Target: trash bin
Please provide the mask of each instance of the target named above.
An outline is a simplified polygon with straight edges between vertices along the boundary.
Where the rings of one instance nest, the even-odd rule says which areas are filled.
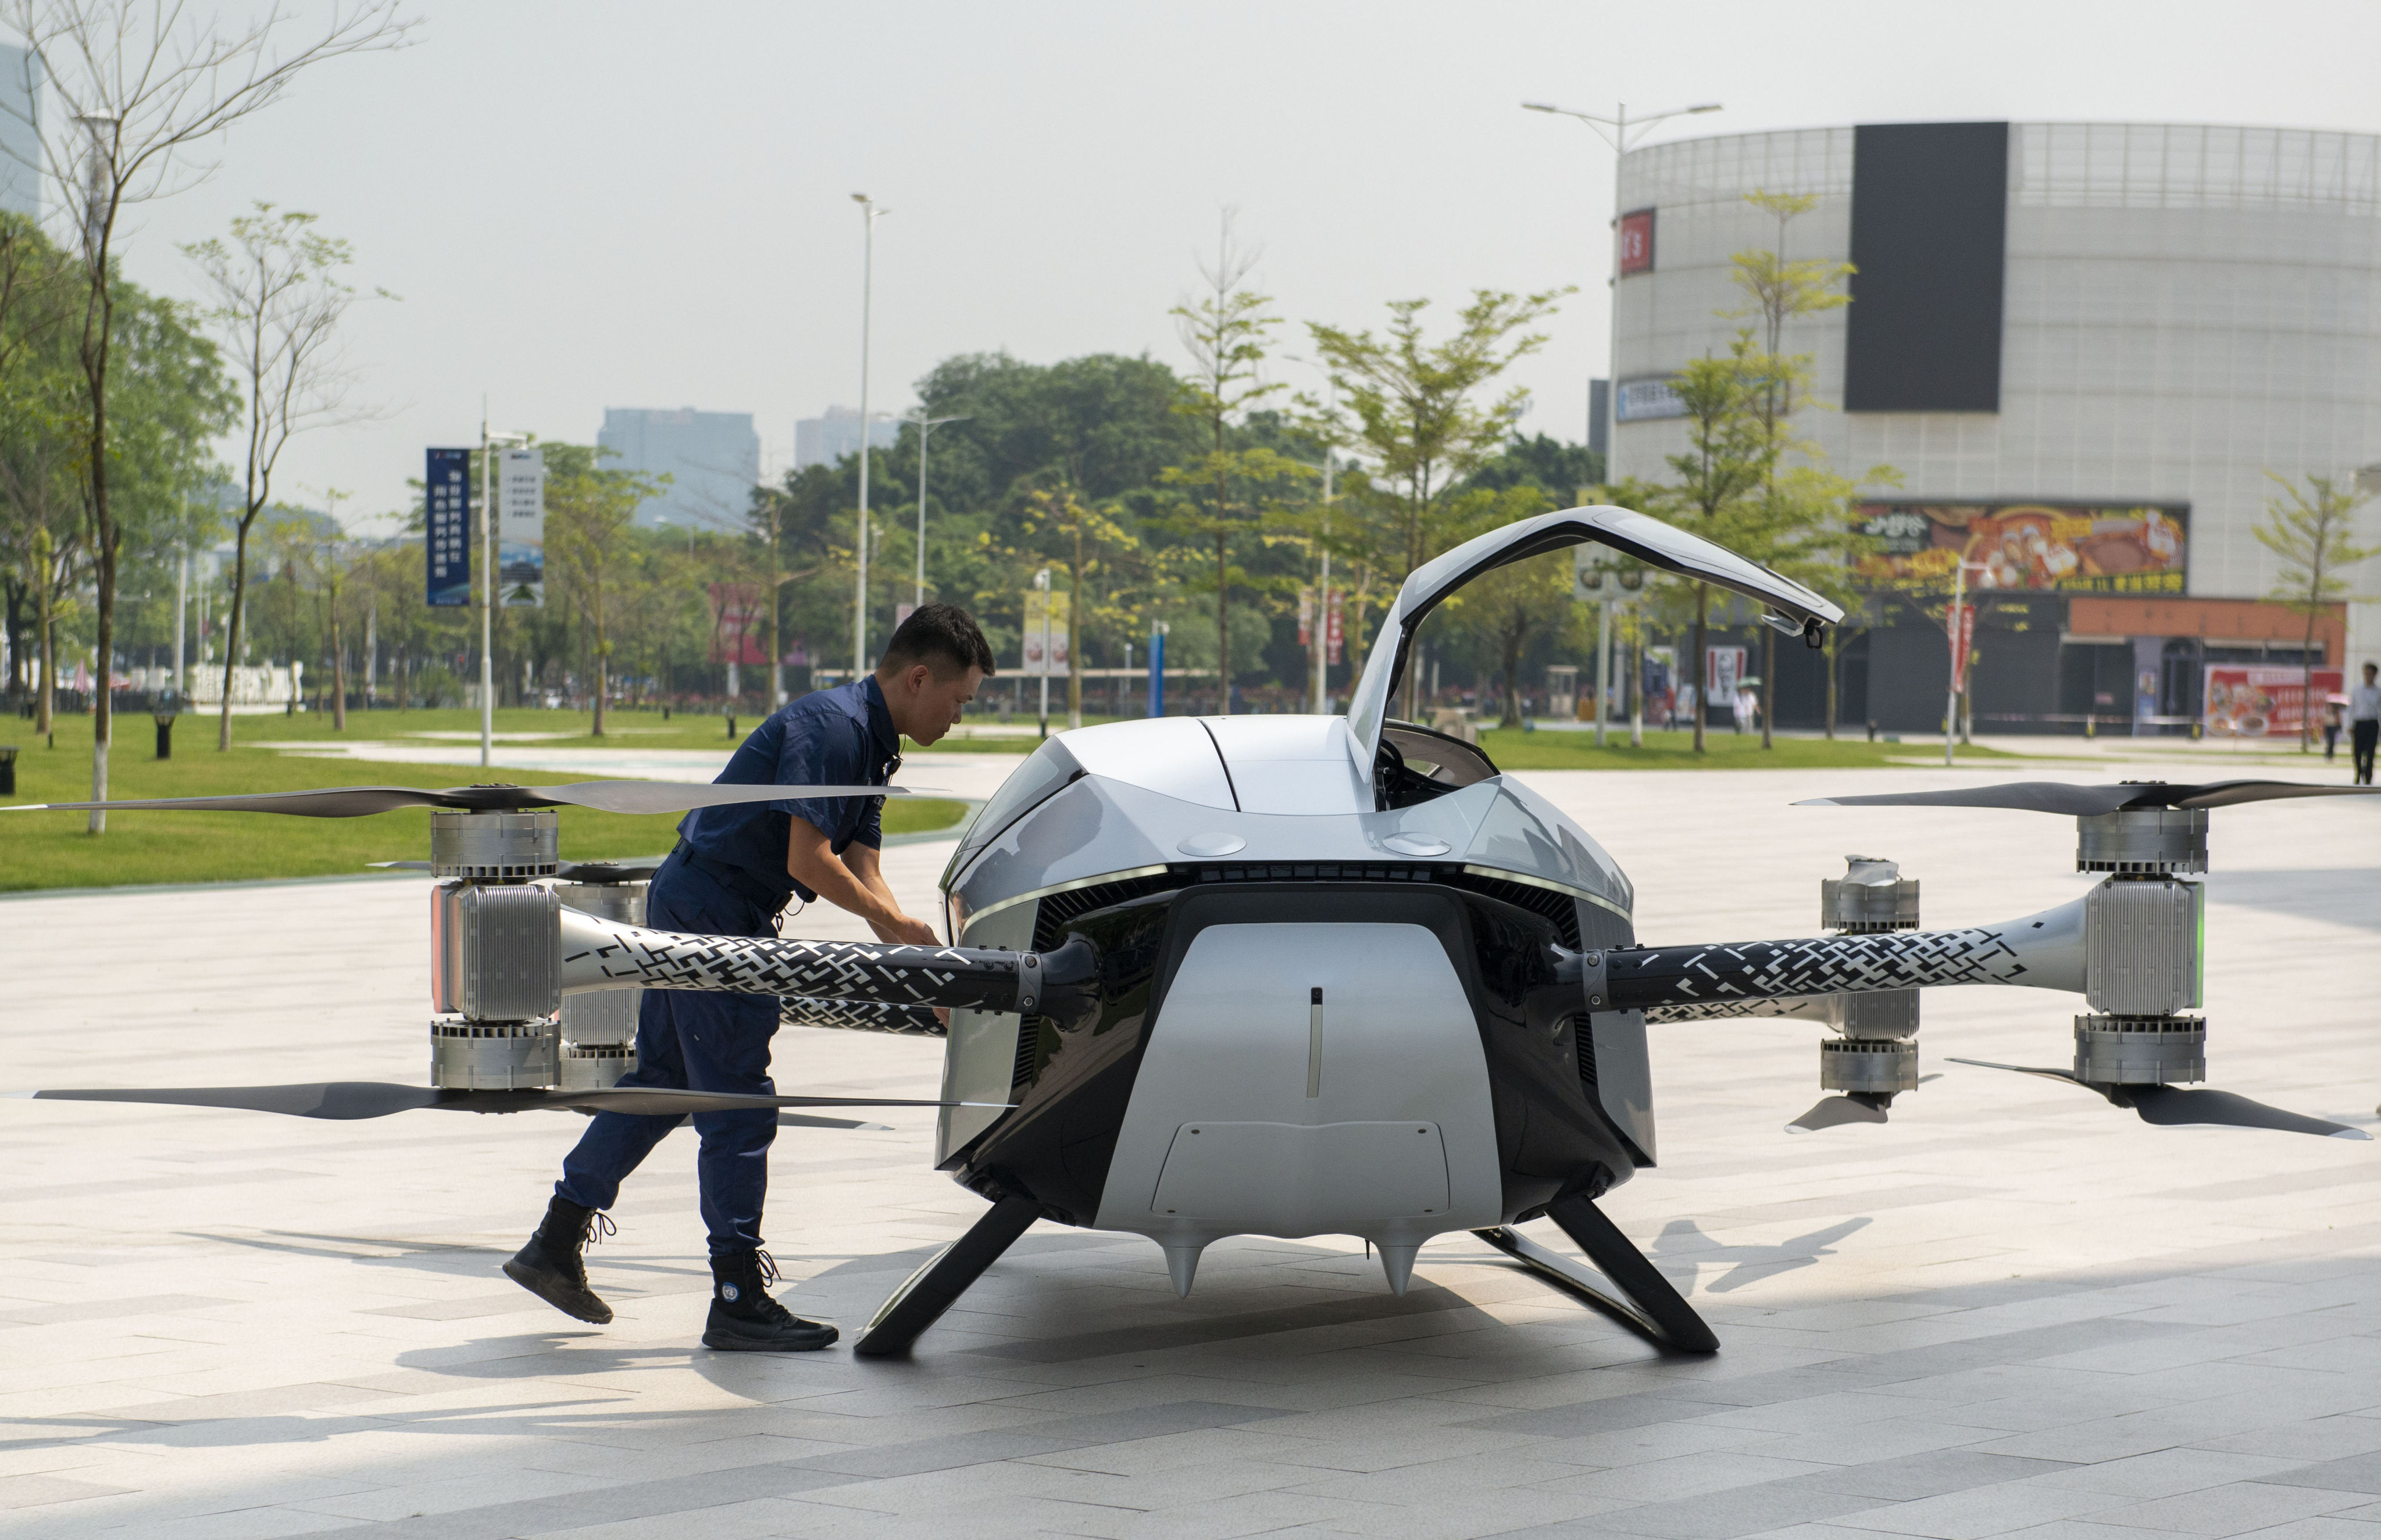
[[[0,795],[13,796],[17,793],[16,763],[19,751],[16,745],[0,745]]]
[[[177,713],[170,711],[153,712],[153,719],[155,725],[155,756],[157,760],[163,761],[171,759],[172,742],[172,733]]]

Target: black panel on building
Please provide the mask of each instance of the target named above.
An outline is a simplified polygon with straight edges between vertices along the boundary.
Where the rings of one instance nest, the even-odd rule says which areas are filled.
[[[1850,257],[1857,270],[1850,282],[1844,409],[1850,411],[1996,411],[1999,410],[2009,140],[2007,123],[1861,125],[1856,128]]]

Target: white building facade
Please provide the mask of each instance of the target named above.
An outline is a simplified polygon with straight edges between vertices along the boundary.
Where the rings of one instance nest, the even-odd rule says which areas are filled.
[[[2105,648],[2130,643],[2141,666],[2194,636],[2210,657],[2302,638],[2303,621],[2269,604],[2278,564],[2253,534],[2279,478],[2327,475],[2352,485],[2357,469],[2381,460],[2381,137],[2308,130],[2166,125],[2014,123],[1832,128],[1679,141],[1632,152],[1621,164],[1624,258],[1614,298],[1616,394],[1612,475],[1665,481],[1687,437],[1662,382],[1691,358],[1727,353],[1749,301],[1731,277],[1734,253],[1778,248],[1777,221],[1744,200],[1752,191],[1811,195],[1818,202],[1786,226],[1784,256],[1861,263],[1851,306],[1789,322],[1781,350],[1812,356],[1815,397],[1794,426],[1847,474],[1890,465],[1901,480],[1878,500],[1960,521],[2044,504],[2070,514],[2130,509],[2184,546],[2163,575],[2139,546],[2103,542],[2118,577],[2044,581],[2031,596],[2037,630],[2055,615],[2065,636]],[[2332,666],[2381,659],[2381,604],[2352,604],[2318,645]],[[2353,573],[2357,591],[2381,594],[2381,569]],[[1934,183],[1971,182],[1967,207]],[[2001,652],[2042,661],[2038,641]],[[2381,530],[2381,511],[2365,510],[2364,538]],[[2146,689],[2131,713],[2159,715]]]

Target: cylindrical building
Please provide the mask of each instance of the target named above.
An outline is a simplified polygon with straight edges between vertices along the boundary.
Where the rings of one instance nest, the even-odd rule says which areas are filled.
[[[1850,305],[1789,321],[1780,351],[1812,356],[1815,388],[1794,426],[1847,475],[1889,465],[1900,477],[1862,507],[1879,568],[1905,580],[1941,580],[1963,556],[1981,592],[1972,702],[1978,730],[2138,730],[2295,733],[2307,617],[2271,601],[2282,564],[2254,535],[2281,479],[2329,476],[2349,488],[2381,447],[2381,136],[2287,129],[2125,124],[1945,123],[1862,126],[1703,138],[1639,149],[1623,158],[1611,473],[1664,482],[1688,438],[1667,381],[1689,359],[1728,351],[1751,301],[1732,277],[1734,254],[1781,249],[1778,220],[1745,201],[1752,192],[1811,195],[1817,202],[1783,226],[1783,256],[1853,263]],[[1948,644],[1917,603],[1888,604],[1839,673],[1845,719],[1931,731],[1943,716]],[[2333,672],[2381,657],[2381,605],[2354,604],[2318,615],[2312,660]],[[1779,654],[1780,721],[1815,720],[1824,678],[1814,659]],[[2359,518],[2371,539],[2381,511]]]

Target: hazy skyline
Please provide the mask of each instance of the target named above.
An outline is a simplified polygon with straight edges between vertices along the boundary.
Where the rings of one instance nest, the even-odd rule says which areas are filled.
[[[1580,123],[1520,110],[1524,98],[1606,111],[1721,101],[1726,111],[1663,126],[1658,139],[1863,121],[1959,118],[2217,122],[2381,131],[2368,66],[2381,11],[2345,4],[2201,5],[1496,5],[911,6],[453,6],[422,0],[412,48],[326,65],[218,148],[223,169],[197,190],[130,211],[126,267],[143,285],[189,298],[199,289],[177,244],[214,234],[254,199],[312,212],[357,250],[353,281],[403,296],[353,312],[348,343],[379,421],[299,437],[286,455],[277,491],[309,504],[335,485],[350,523],[402,507],[426,446],[476,443],[483,392],[496,426],[588,444],[610,407],[753,412],[773,471],[791,463],[793,422],[859,399],[861,217],[849,194],[866,190],[893,212],[877,225],[873,407],[906,408],[911,382],[951,353],[1002,349],[1034,362],[1103,350],[1185,361],[1166,311],[1191,288],[1227,204],[1281,317],[1280,353],[1307,352],[1301,321],[1377,326],[1388,299],[1427,296],[1440,323],[1476,286],[1522,290],[1580,285],[1514,378],[1535,393],[1522,431],[1583,438],[1587,379],[1606,373],[1611,153]],[[1285,357],[1279,377],[1308,389],[1319,377]]]

